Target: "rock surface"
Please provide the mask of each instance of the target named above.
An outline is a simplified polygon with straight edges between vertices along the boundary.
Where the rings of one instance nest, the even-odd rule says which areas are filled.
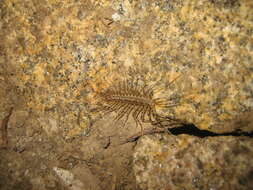
[[[165,190],[169,189],[178,190],[185,189],[189,190],[196,189],[212,189],[235,190],[248,190],[253,188],[253,162],[252,158],[253,154],[253,143],[252,139],[244,137],[213,137],[200,139],[200,138],[183,135],[178,136],[160,135],[154,136],[144,136],[138,143],[134,156],[134,171],[136,175],[137,182],[142,190]]]
[[[101,118],[94,105],[97,101],[94,95],[94,88],[106,88],[110,80],[123,80],[125,71],[132,77],[138,77],[142,83],[156,86],[155,97],[169,98],[169,104],[178,104],[178,106],[164,109],[157,107],[157,111],[161,114],[169,115],[193,124],[201,129],[207,129],[214,132],[253,131],[253,13],[253,1],[249,0],[167,0],[143,0],[139,1],[127,0],[81,0],[77,1],[65,0],[1,0],[0,5],[0,122],[7,115],[10,108],[14,108],[8,127],[8,136],[9,144],[7,150],[0,150],[0,169],[5,172],[0,174],[0,186],[3,190],[18,187],[22,189],[37,189],[38,185],[43,189],[68,189],[52,168],[60,168],[72,175],[72,168],[87,168],[87,174],[103,189],[134,189],[136,185],[133,177],[131,156],[133,148],[112,147],[125,137],[130,136],[141,129],[135,129],[135,122],[130,119],[125,128],[121,128],[123,122],[115,123],[112,116],[107,116],[100,122]],[[78,180],[85,184],[84,178]]]
[[[163,89],[155,95],[170,98],[172,104],[178,102],[179,106],[159,111],[194,124],[200,128],[218,132],[231,131],[239,128],[245,131],[252,131],[252,125],[245,124],[238,126],[234,125],[232,129],[229,123],[239,119],[247,113],[252,113],[253,102],[252,89],[253,85],[252,63],[253,51],[252,10],[253,2],[248,0],[223,1],[211,1],[207,0],[197,1],[126,1],[80,1],[76,2],[68,1],[23,1],[19,0],[11,1],[1,1],[1,70],[4,75],[4,80],[11,85],[12,90],[24,98],[24,104],[39,114],[45,112],[53,119],[60,119],[58,125],[66,129],[58,131],[68,138],[81,135],[89,125],[90,110],[86,105],[91,103],[90,94],[87,83],[92,83],[96,80],[104,81],[103,75],[109,78],[118,72],[117,68],[139,68],[147,84],[155,83],[157,87]],[[168,83],[179,76],[182,76],[170,85]],[[75,122],[79,117],[79,125]]]

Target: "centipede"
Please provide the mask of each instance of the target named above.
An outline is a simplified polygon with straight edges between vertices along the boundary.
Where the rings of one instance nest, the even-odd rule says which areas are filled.
[[[113,120],[116,122],[123,119],[123,125],[124,127],[130,116],[134,119],[137,128],[139,125],[141,129],[141,133],[143,133],[143,123],[149,123],[154,126],[163,127],[173,127],[183,125],[182,121],[173,117],[161,115],[156,111],[156,107],[170,108],[178,105],[176,104],[169,104],[167,98],[155,98],[154,94],[156,87],[155,85],[148,85],[144,82],[137,78],[127,78],[114,82],[110,82],[107,88],[103,89],[98,92],[96,92],[96,96],[102,104],[99,109],[105,114],[108,114],[112,112],[117,113]],[[169,83],[173,83],[177,78],[176,78]]]

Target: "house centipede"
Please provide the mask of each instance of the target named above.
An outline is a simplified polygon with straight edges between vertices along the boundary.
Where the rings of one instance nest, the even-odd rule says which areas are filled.
[[[149,86],[145,83],[141,85],[138,79],[125,79],[110,85],[106,88],[96,93],[96,97],[105,104],[102,105],[100,110],[104,111],[106,115],[107,114],[112,112],[116,112],[116,115],[114,119],[116,122],[125,117],[123,124],[124,127],[131,114],[135,122],[137,127],[140,126],[141,128],[141,132],[143,135],[143,127],[142,123],[149,123],[154,126],[163,127],[171,127],[180,126],[184,123],[178,119],[173,118],[168,116],[162,116],[158,114],[156,110],[156,106],[167,108],[177,106],[177,104],[173,104],[169,105],[167,99],[163,98],[154,98],[154,94],[155,86]],[[170,84],[174,82],[178,77],[171,81]]]

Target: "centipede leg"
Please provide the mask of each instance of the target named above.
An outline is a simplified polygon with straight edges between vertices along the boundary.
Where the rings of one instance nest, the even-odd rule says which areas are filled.
[[[142,108],[140,107],[135,107],[137,108],[133,111],[132,116],[134,119],[136,123],[136,127],[138,127],[139,123],[136,119],[137,112]]]
[[[126,113],[126,118],[124,122],[123,121],[123,126],[125,126],[126,122],[127,122],[130,115],[132,111],[135,106],[133,105],[131,105]]]
[[[140,109],[138,109],[137,113],[136,111],[135,119],[139,124],[141,127],[141,133],[143,136],[143,127],[141,123],[138,118],[143,109],[143,106],[141,106]]]
[[[150,106],[146,105],[144,108],[143,112],[141,114],[141,121],[144,123],[150,123],[150,121],[145,119],[145,117],[147,114],[150,108]]]
[[[123,116],[124,117],[125,114],[128,109],[131,105],[124,105],[120,110],[119,112],[114,119],[116,121],[120,120]]]
[[[149,121],[153,126],[155,121],[151,118],[153,117],[154,119],[153,114],[153,110],[150,106],[148,113]]]
[[[110,108],[103,114],[108,114],[117,110],[121,107],[123,106],[122,102],[117,102],[111,105],[113,105],[114,106],[109,106]]]

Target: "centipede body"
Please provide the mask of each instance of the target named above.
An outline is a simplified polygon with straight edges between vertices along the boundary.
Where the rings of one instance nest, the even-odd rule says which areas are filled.
[[[167,107],[171,107],[176,105],[169,105],[167,99],[163,98],[154,98],[154,92],[155,86],[149,86],[145,83],[140,83],[138,79],[124,79],[124,80],[111,84],[106,88],[96,93],[96,95],[103,104],[101,107],[101,110],[106,113],[116,112],[114,120],[118,121],[124,117],[123,127],[128,120],[130,116],[132,116],[137,126],[141,126],[141,131],[143,131],[142,123],[149,123],[156,126],[163,127],[165,122],[172,126],[179,124],[179,120],[166,116],[167,117],[161,116],[156,112],[156,106]]]

